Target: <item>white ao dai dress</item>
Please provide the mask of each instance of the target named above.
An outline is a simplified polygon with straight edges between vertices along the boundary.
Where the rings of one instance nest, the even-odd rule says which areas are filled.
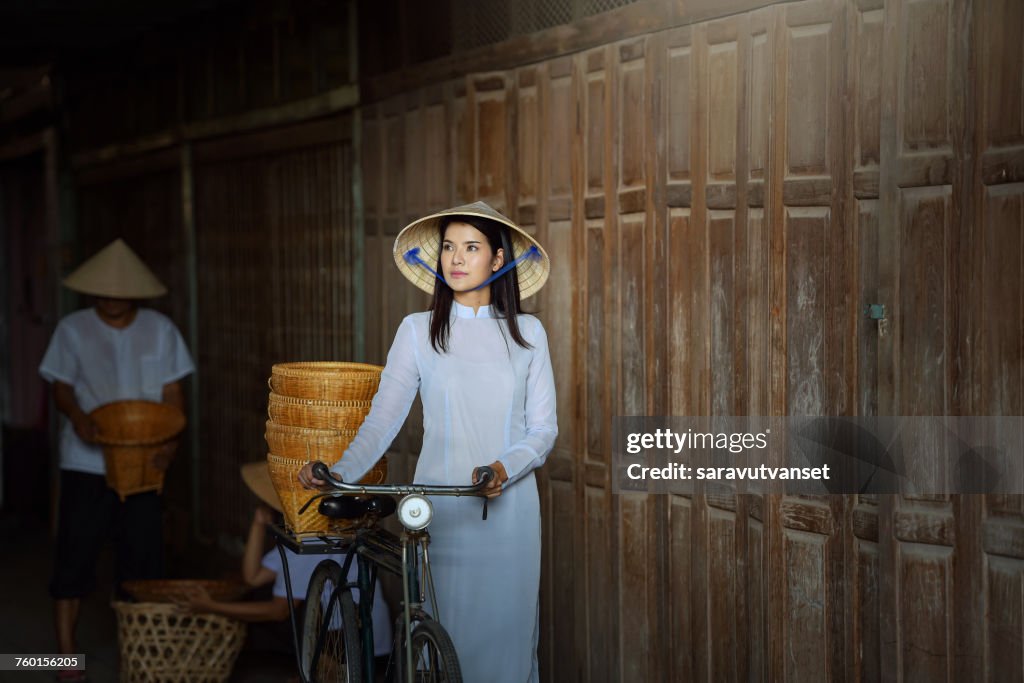
[[[333,471],[349,482],[359,480],[385,452],[403,424],[418,390],[421,396],[424,416],[423,442],[415,473],[416,484],[470,485],[474,468],[501,460],[509,477],[501,495],[489,502],[488,519],[482,521],[482,499],[475,497],[433,497],[435,515],[431,527],[430,559],[437,592],[437,617],[451,635],[459,656],[464,680],[468,683],[520,683],[539,680],[537,661],[541,535],[539,497],[533,470],[543,464],[557,436],[555,387],[545,331],[539,320],[529,315],[518,315],[519,329],[532,348],[525,349],[512,340],[503,321],[491,317],[490,306],[473,309],[454,302],[448,353],[435,353],[429,339],[430,312],[408,315],[399,326],[372,407],[359,432]]]

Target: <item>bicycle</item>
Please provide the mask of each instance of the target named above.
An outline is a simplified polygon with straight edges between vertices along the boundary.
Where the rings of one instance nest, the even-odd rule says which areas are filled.
[[[452,496],[479,495],[495,475],[491,467],[478,467],[478,483],[468,486],[388,485],[347,484],[331,478],[324,464],[317,462],[312,472],[331,489],[314,495],[300,510],[300,514],[319,498],[318,511],[331,519],[371,519],[371,523],[346,537],[321,536],[315,544],[303,543],[284,530],[273,528],[279,539],[290,606],[293,604],[284,546],[298,553],[346,553],[343,565],[329,559],[320,563],[312,575],[306,597],[306,606],[301,638],[293,608],[291,616],[299,669],[304,683],[317,683],[336,680],[354,682],[375,680],[374,644],[371,612],[378,568],[402,577],[402,613],[396,621],[395,640],[386,674],[393,683],[411,683],[415,680],[462,683],[458,657],[448,632],[425,609],[428,594],[435,611],[438,605],[430,569],[428,528],[434,511],[427,496]],[[404,530],[400,537],[376,526],[376,521],[396,511]],[[357,562],[358,578],[354,584],[347,580],[353,561]],[[354,587],[361,593],[357,609],[352,592]],[[403,496],[396,506],[393,499],[379,496]],[[487,517],[487,501],[484,497],[483,518]],[[352,496],[371,496],[361,500]]]

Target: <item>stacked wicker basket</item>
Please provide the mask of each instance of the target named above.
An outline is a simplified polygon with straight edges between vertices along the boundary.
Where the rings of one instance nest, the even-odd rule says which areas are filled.
[[[271,478],[282,503],[286,526],[298,536],[340,532],[353,525],[330,520],[318,514],[314,505],[300,516],[298,511],[314,493],[303,488],[297,478],[298,472],[306,462],[317,459],[331,466],[340,459],[369,411],[372,399],[378,388],[382,367],[373,365],[341,362],[276,363],[269,379],[270,392],[265,437],[269,448],[268,463]],[[382,459],[362,481],[366,483],[383,483],[387,472],[386,461]]]

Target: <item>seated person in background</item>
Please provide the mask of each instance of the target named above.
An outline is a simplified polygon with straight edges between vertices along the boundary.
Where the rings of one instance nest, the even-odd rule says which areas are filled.
[[[274,583],[271,600],[227,602],[213,600],[205,589],[197,587],[182,606],[194,613],[214,613],[248,622],[283,621],[289,618],[287,592],[280,554],[276,546],[264,554],[268,525],[273,522],[274,514],[270,508],[261,505],[255,511],[243,555],[242,572],[244,581],[254,588]],[[298,607],[304,602],[309,581],[317,565],[323,560],[331,559],[343,566],[345,557],[341,554],[323,555],[299,555],[285,548],[293,599]],[[277,512],[282,512],[282,505],[271,482],[266,461],[244,464],[241,469],[243,479],[255,495]],[[374,604],[372,610],[375,656],[386,656],[391,652],[392,638],[391,620],[378,578],[374,593]],[[353,561],[348,578],[352,582],[357,581],[357,565]],[[353,597],[358,605],[359,589],[353,589]]]

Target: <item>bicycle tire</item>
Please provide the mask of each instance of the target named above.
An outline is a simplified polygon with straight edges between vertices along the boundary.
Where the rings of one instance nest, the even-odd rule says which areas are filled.
[[[417,683],[463,683],[457,652],[449,635],[439,622],[428,618],[419,621],[412,629],[412,648],[416,674],[413,679]],[[404,633],[397,638],[398,650],[395,654],[396,672],[395,683],[405,683]]]
[[[341,568],[334,560],[325,560],[318,565],[311,577],[306,596],[305,611],[300,648],[301,675],[306,683],[333,683],[338,680],[353,683],[362,683],[361,639],[357,609],[350,589],[345,586]]]

